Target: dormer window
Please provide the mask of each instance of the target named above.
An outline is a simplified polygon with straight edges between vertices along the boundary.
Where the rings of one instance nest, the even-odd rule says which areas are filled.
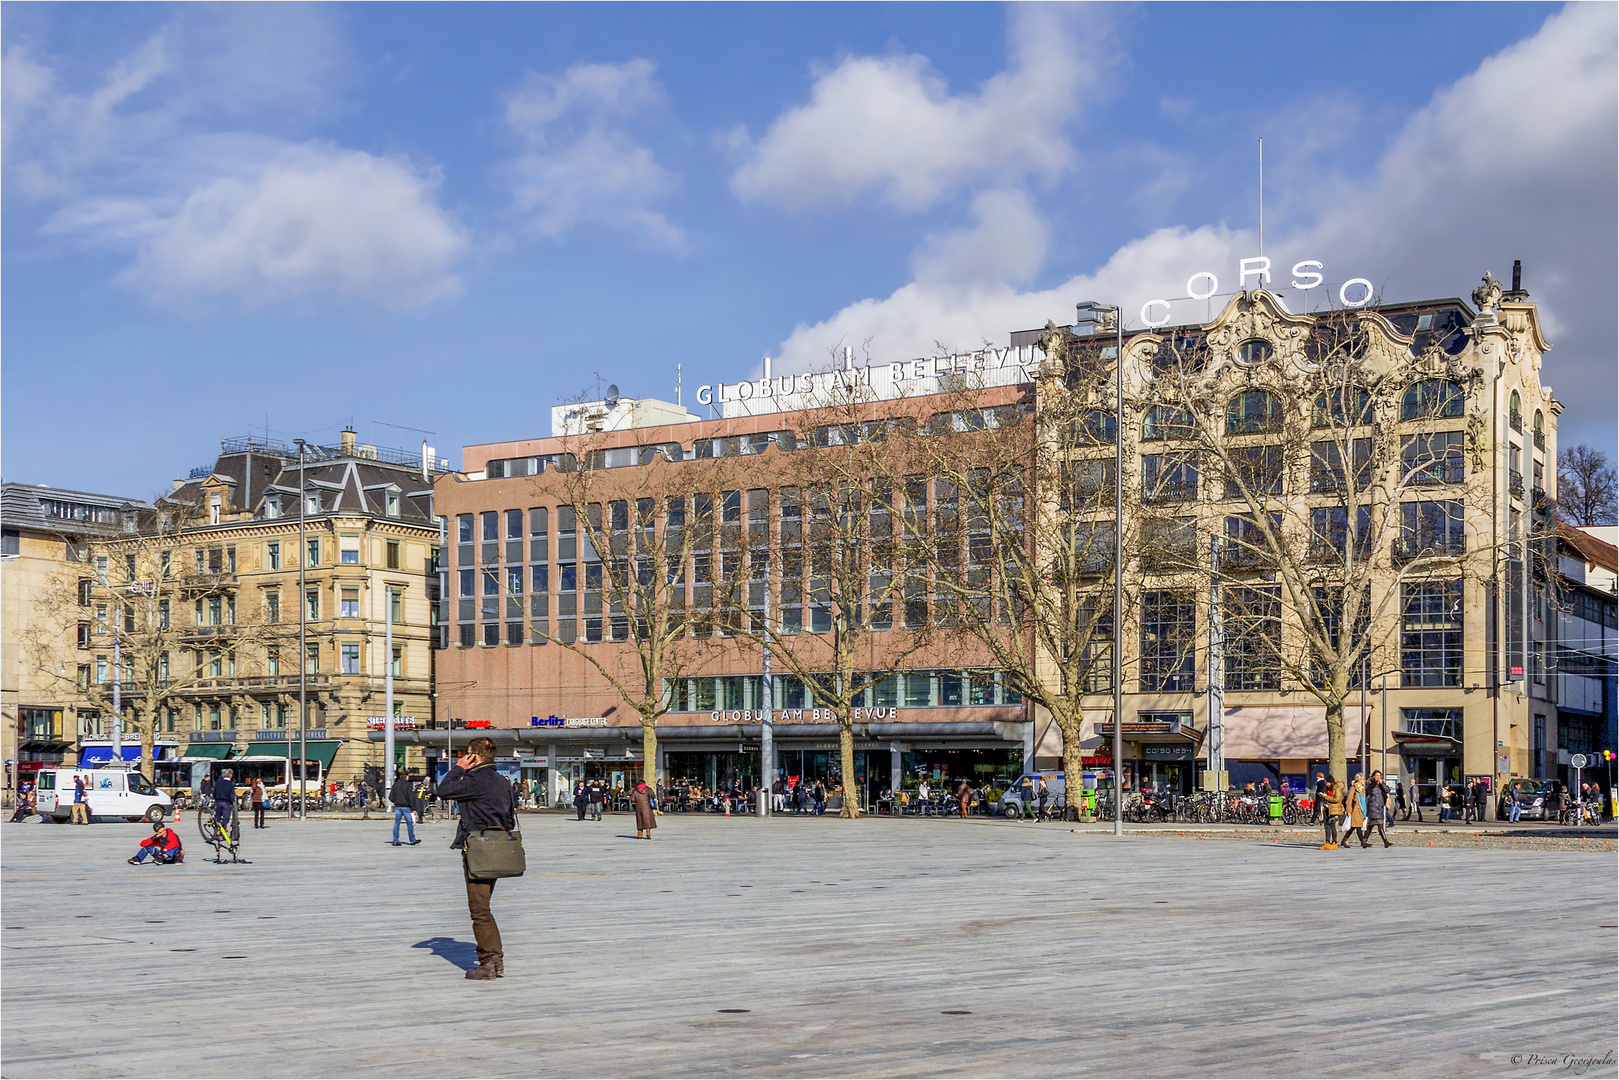
[[[282,516],[280,500],[279,496],[269,496],[265,498],[263,514],[266,519],[276,519]]]
[[[400,493],[396,491],[390,490],[385,493],[385,510],[387,517],[396,518],[400,516]]]
[[[209,498],[209,524],[219,524],[221,520],[222,510],[222,497],[218,494],[212,494]]]
[[[305,495],[305,512],[308,514],[317,514],[321,512],[320,498],[318,493],[312,492]]]

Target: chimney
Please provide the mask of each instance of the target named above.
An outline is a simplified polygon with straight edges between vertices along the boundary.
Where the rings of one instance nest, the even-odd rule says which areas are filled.
[[[179,490],[186,482],[185,478],[177,477],[173,481],[173,490]]]
[[[347,456],[354,456],[356,453],[356,433],[352,427],[347,427],[342,430],[340,438],[341,452]]]
[[[1512,291],[1517,292],[1522,290],[1522,265],[1521,260],[1514,260],[1512,274]]]

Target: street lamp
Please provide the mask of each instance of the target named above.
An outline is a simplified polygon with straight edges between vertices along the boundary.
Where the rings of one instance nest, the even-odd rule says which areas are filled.
[[[299,616],[299,652],[298,656],[299,688],[299,789],[298,812],[299,820],[306,820],[307,782],[306,708],[307,682],[307,603],[306,580],[307,552],[305,537],[305,516],[307,501],[305,486],[305,457],[306,441],[300,438],[294,440],[297,448],[299,477],[299,539],[298,544],[299,590],[298,602]]]
[[[1113,719],[1114,835],[1123,836],[1122,807],[1123,605],[1123,564],[1122,537],[1124,465],[1123,454],[1123,355],[1122,308],[1088,301],[1076,305],[1076,321],[1072,330],[1078,336],[1094,336],[1111,328],[1115,336],[1115,498],[1113,640]]]

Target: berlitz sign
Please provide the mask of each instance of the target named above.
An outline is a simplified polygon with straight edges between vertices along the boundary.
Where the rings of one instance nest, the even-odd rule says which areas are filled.
[[[1258,285],[1269,285],[1272,280],[1272,262],[1267,256],[1239,259],[1237,278],[1239,290],[1247,289],[1251,278]],[[1338,288],[1338,299],[1345,308],[1358,308],[1371,303],[1375,294],[1374,287],[1369,280],[1357,277],[1343,282]],[[1317,260],[1302,260],[1291,267],[1291,287],[1307,291],[1325,283],[1324,264]],[[1220,279],[1211,271],[1198,271],[1186,281],[1186,299],[1205,300],[1220,292]],[[1149,329],[1168,325],[1171,320],[1171,300],[1155,298],[1143,304],[1139,314],[1140,322]]]

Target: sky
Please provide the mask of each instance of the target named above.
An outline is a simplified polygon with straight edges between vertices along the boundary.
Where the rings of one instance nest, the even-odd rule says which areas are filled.
[[[615,383],[626,396],[674,399],[678,364],[689,408],[698,385],[749,378],[769,355],[777,372],[822,368],[845,345],[879,363],[1004,342],[1011,331],[1071,320],[1078,300],[1120,302],[1133,326],[1146,299],[1184,296],[1189,275],[1209,270],[1234,289],[1239,259],[1259,254],[1259,139],[1264,139],[1264,249],[1281,272],[1303,258],[1322,261],[1329,284],[1363,277],[1385,301],[1468,296],[1486,270],[1506,281],[1517,258],[1553,346],[1541,375],[1564,403],[1559,440],[1615,451],[1619,12],[1613,4],[672,5],[464,4],[12,5],[0,9],[0,452],[5,479],[151,498],[239,435],[333,443],[346,423],[366,442],[416,449],[424,437],[457,464],[461,445],[548,435],[550,407]]]

